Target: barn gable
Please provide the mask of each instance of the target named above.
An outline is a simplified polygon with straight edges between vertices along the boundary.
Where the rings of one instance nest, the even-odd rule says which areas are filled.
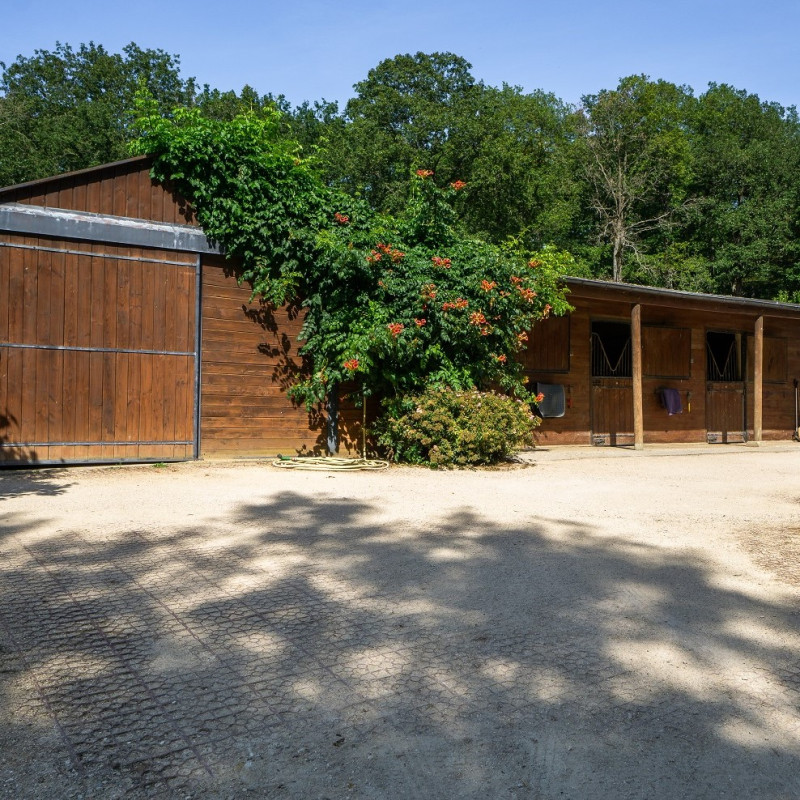
[[[141,156],[122,161],[0,189],[0,203],[16,203],[35,206],[78,211],[142,220],[187,225],[197,225],[193,212],[184,199],[152,181],[150,177],[152,158]]]

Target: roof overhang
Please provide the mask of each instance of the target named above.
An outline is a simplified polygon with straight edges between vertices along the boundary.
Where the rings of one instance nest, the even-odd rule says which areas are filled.
[[[565,277],[565,282],[575,300],[582,299],[612,300],[621,302],[708,312],[748,313],[752,314],[787,318],[800,319],[800,305],[773,301],[720,295],[707,294],[622,283],[617,283],[592,279]]]
[[[0,232],[14,233],[31,236],[44,236],[63,239],[88,240],[126,246],[147,247],[197,253],[219,253],[221,248],[215,243],[210,241],[200,228],[193,226],[148,221],[139,219],[15,203],[0,204]]]

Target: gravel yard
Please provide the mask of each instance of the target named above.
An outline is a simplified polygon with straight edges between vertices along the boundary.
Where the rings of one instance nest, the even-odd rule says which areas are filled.
[[[260,462],[221,462],[0,472],[0,797],[37,800],[136,798],[586,798],[800,798],[800,444],[760,447],[653,448],[642,452],[578,448],[533,451],[525,464],[496,470],[437,472],[396,467],[381,473],[286,472]]]

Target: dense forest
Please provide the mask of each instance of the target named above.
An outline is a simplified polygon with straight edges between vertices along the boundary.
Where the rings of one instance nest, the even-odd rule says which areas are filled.
[[[293,106],[280,94],[260,95],[250,87],[226,92],[181,77],[179,57],[131,43],[118,55],[92,43],[75,48],[61,44],[0,66],[0,186],[125,158],[136,135],[135,98],[138,87],[147,87],[165,116],[178,107],[195,107],[210,118],[221,119],[277,108],[282,114],[282,136],[299,142],[326,183],[366,200],[375,210],[396,213],[407,204],[415,169],[431,170],[438,186],[464,181],[455,206],[464,231],[498,244],[511,238],[534,250],[552,246],[572,253],[577,275],[675,288],[800,302],[800,122],[795,111],[726,84],[711,84],[702,92],[643,75],[625,76],[616,87],[583,97],[576,107],[543,90],[526,92],[510,83],[495,88],[475,79],[469,63],[454,53],[399,55],[381,62],[354,86],[354,95],[343,107],[321,100]]]

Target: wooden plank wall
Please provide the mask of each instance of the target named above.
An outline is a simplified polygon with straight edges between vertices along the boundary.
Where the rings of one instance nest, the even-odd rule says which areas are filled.
[[[292,403],[286,390],[305,367],[299,354],[297,338],[302,325],[302,309],[287,306],[277,309],[258,300],[250,301],[251,290],[248,284],[238,285],[236,270],[221,257],[210,256],[203,259],[202,290],[202,373],[201,409],[201,455],[206,456],[268,456],[326,452],[326,419],[322,408],[308,412],[304,406]],[[341,452],[350,455],[355,454],[355,443],[360,436],[360,411],[352,403],[342,402],[340,412]]]
[[[745,388],[748,434],[753,435],[753,332],[758,312],[732,310],[709,302],[707,310],[683,310],[677,307],[650,305],[643,301],[643,406],[646,443],[706,442],[706,330],[741,332],[747,334],[748,353]],[[544,369],[529,354],[523,361],[529,381],[564,384],[568,410],[563,418],[544,420],[537,435],[540,444],[591,444],[592,406],[590,350],[591,321],[595,319],[629,321],[633,303],[582,296],[574,288],[569,300],[576,308],[569,318],[569,365],[566,371],[552,369],[548,353]],[[800,320],[780,319],[767,316],[765,320],[765,365],[763,435],[765,439],[790,440],[794,421],[794,398],[793,379],[800,376]],[[547,320],[536,324],[530,335],[532,342],[545,342],[536,346],[551,354],[557,348],[547,339],[564,336],[562,322]],[[660,391],[663,387],[679,390],[684,413],[670,416],[661,405]]]
[[[519,355],[525,370],[565,373],[570,370],[570,316],[550,317],[546,320],[536,325],[529,335],[527,348]]]
[[[632,380],[628,378],[600,378],[592,381],[591,412],[592,443],[614,446],[630,445],[634,443],[634,424]]]
[[[652,308],[645,305],[643,309],[643,405],[645,443],[706,442],[706,365],[705,316],[697,312],[685,312],[675,309]],[[661,389],[676,389],[680,395],[683,413],[670,416],[661,404]]]
[[[91,171],[56,177],[32,183],[0,193],[0,202],[11,202],[142,219],[160,222],[183,224],[196,224],[192,211],[181,197],[152,182],[150,175],[150,160],[143,158],[95,169]]]
[[[766,319],[765,324],[765,371],[763,389],[763,438],[769,440],[790,439],[794,429],[795,395],[793,384],[793,379],[800,379],[800,324],[782,320],[774,320]],[[752,354],[753,341],[751,337],[748,343],[748,356],[747,385],[748,429],[751,435],[753,427],[753,372],[754,358]]]
[[[536,324],[528,337],[532,345],[531,353],[522,356],[525,373],[531,385],[536,382],[565,385],[566,412],[564,417],[543,420],[537,434],[537,444],[590,444],[591,385],[589,380],[590,368],[590,319],[587,311],[576,304],[575,310],[566,318],[552,317]],[[537,352],[545,351],[549,353],[564,351],[553,340],[561,340],[562,346],[568,331],[567,369],[553,370],[541,369],[537,363]],[[552,362],[549,354],[545,363]]]
[[[0,246],[0,444],[29,443],[14,447],[0,446],[0,460],[29,462],[191,458],[193,453],[194,361],[193,355],[160,355],[138,352],[150,350],[190,353],[195,350],[194,321],[195,259],[190,254],[5,235],[0,240],[13,246]],[[177,441],[189,441],[188,445],[159,444],[141,445],[133,442]],[[49,445],[54,442],[90,442],[82,445]],[[94,348],[108,348],[130,352],[100,352]]]

